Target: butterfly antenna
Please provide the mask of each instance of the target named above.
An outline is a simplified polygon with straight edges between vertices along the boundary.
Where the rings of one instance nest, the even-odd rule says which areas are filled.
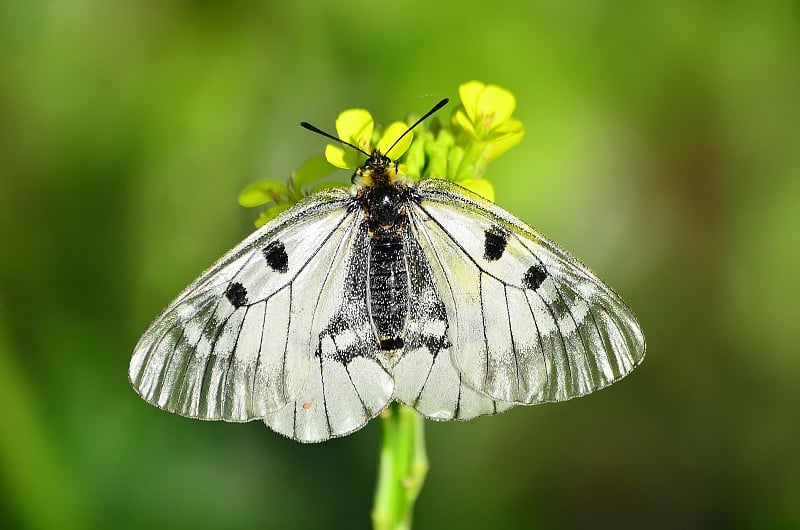
[[[322,130],[311,124],[307,122],[301,122],[300,126],[310,131],[321,135],[335,141],[348,146],[362,153],[368,157],[372,156],[359,147]]]
[[[401,135],[395,141],[387,151],[386,154],[387,154],[398,144],[400,140],[410,132],[417,126],[448,103],[450,99],[445,98],[440,101],[413,124],[407,128],[405,132]]]

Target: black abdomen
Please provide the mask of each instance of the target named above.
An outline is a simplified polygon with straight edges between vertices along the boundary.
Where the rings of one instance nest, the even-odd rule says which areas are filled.
[[[394,350],[403,347],[403,336],[408,310],[408,282],[403,239],[396,232],[390,235],[381,236],[373,235],[370,244],[369,279],[370,311],[382,350]]]

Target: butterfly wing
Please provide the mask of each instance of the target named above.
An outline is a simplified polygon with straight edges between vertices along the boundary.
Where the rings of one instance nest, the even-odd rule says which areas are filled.
[[[329,353],[330,348],[321,345],[322,333],[348,300],[342,294],[340,271],[349,271],[363,220],[358,210],[349,209],[350,197],[346,190],[332,189],[309,197],[261,228],[222,258],[181,293],[150,326],[136,345],[130,366],[129,377],[135,389],[147,401],[163,409],[189,417],[213,420],[242,421],[269,417],[294,403],[319,378],[310,377],[320,350]],[[299,429],[280,431],[303,441],[321,439],[337,434],[342,427],[362,420],[341,420],[347,413],[338,412],[325,436],[320,436],[300,418]],[[391,394],[391,379],[384,373],[373,377],[365,399],[375,408]],[[334,413],[327,407],[310,410],[328,417]],[[339,381],[328,379],[335,388]]]
[[[644,337],[636,319],[623,300],[581,263],[523,222],[493,204],[449,181],[432,179],[421,181],[415,188],[419,198],[410,208],[410,219],[437,284],[441,288],[449,324],[453,363],[463,380],[470,386],[498,401],[527,404],[564,400],[583,395],[604,387],[623,377],[642,361],[645,349]]]
[[[453,344],[451,340],[451,323],[441,294],[450,297],[452,293],[438,284],[426,255],[422,248],[427,242],[422,234],[413,229],[405,235],[405,244],[409,286],[409,307],[404,350],[391,371],[395,381],[395,399],[416,410],[425,417],[436,420],[469,419],[482,415],[495,413],[511,408],[511,404],[496,400],[466,384],[453,362]]]
[[[365,222],[361,218],[349,235],[350,241],[340,259],[322,266],[329,268],[330,280],[326,289],[321,294],[320,305],[326,308],[322,326],[315,326],[312,333],[316,338],[316,345],[309,372],[302,390],[289,405],[263,419],[275,431],[302,442],[319,442],[337,436],[342,436],[359,429],[388,405],[393,392],[393,380],[384,366],[384,359],[378,355],[379,346],[370,322],[367,302],[369,239]],[[304,295],[310,299],[316,298],[320,293],[312,290]]]

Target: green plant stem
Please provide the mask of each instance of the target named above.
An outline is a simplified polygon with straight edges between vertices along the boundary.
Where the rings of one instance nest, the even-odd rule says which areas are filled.
[[[372,514],[373,526],[375,530],[409,530],[412,525],[414,504],[423,485],[429,467],[425,448],[424,429],[424,419],[412,409],[394,402],[381,416],[383,432],[383,438],[380,453],[378,479]]]

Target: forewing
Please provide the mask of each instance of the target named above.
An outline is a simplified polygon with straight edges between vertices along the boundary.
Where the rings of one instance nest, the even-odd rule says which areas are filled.
[[[447,297],[452,306],[453,294],[446,283],[437,282],[426,254],[421,247],[428,244],[424,235],[413,229],[407,234],[405,244],[409,286],[409,308],[405,339],[405,347],[392,372],[395,383],[394,398],[415,409],[424,416],[435,420],[470,419],[480,415],[496,413],[512,407],[511,403],[495,400],[467,384],[453,364],[453,344],[450,339],[451,333],[450,320],[442,297]]]
[[[323,317],[319,300],[330,284],[328,271],[344,252],[359,221],[358,215],[347,208],[349,195],[345,190],[334,189],[308,198],[261,228],[224,256],[181,293],[150,326],[136,345],[130,366],[129,377],[134,387],[145,400],[163,409],[194,418],[244,421],[262,417],[287,405],[302,389],[317,346],[311,332]]]
[[[319,297],[320,316],[312,328],[312,341],[315,346],[309,372],[302,390],[286,407],[264,418],[265,423],[278,432],[302,442],[320,442],[332,437],[345,435],[360,428],[387,406],[392,396],[393,382],[377,354],[379,348],[369,320],[367,304],[367,279],[369,244],[365,223],[361,220],[349,236],[350,240],[335,262],[329,264],[329,278],[323,292],[311,291],[303,295],[311,300]]]
[[[452,354],[457,370],[469,385],[497,400],[527,404],[570,399],[604,387],[623,377],[642,361],[645,348],[644,337],[634,316],[623,300],[581,263],[523,222],[502,209],[453,183],[438,178],[419,182],[416,191],[418,198],[409,209],[412,226],[423,242],[422,246],[437,282],[445,286],[452,296],[443,298],[451,328]]]

